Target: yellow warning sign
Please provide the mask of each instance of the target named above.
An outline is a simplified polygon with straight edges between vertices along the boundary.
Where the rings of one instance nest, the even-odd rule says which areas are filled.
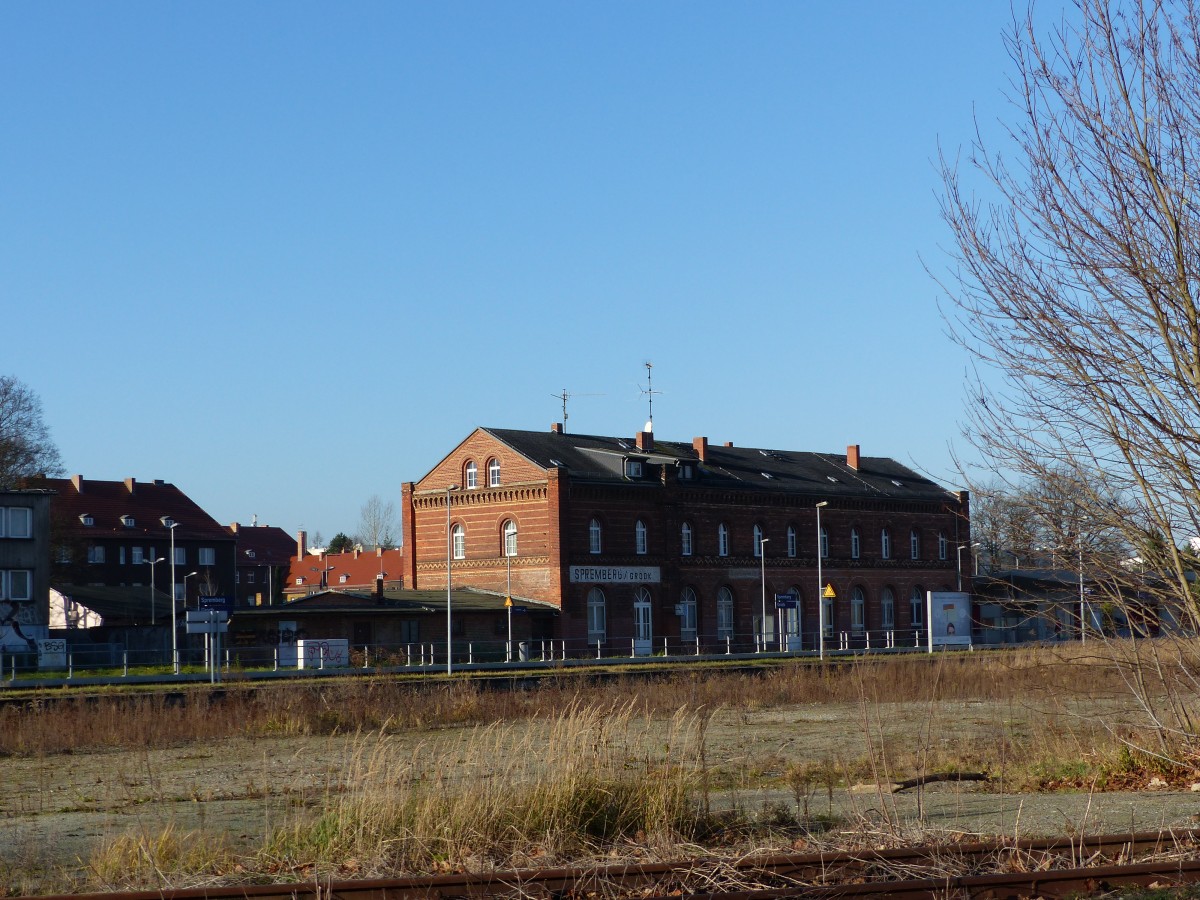
[[[505,602],[505,607],[512,607],[513,605],[512,600],[510,596],[507,596]]]
[[[831,583],[827,583],[822,594],[823,598],[828,599],[836,599],[836,594],[833,588]]]

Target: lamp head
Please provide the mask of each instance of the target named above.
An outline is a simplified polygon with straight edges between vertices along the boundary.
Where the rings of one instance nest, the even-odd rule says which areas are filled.
[[[828,506],[829,501],[822,501],[815,504],[816,508],[820,509]]]

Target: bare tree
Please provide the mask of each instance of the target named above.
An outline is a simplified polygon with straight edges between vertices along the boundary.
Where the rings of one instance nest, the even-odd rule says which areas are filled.
[[[396,515],[395,506],[392,501],[385,501],[377,494],[371,496],[360,509],[360,521],[355,541],[365,547],[391,549],[396,545]]]
[[[1069,484],[1080,528],[1119,534],[1138,564],[1107,565],[1104,576],[1111,604],[1135,597],[1197,631],[1200,615],[1189,585],[1194,558],[1179,549],[1200,532],[1200,224],[1196,180],[1200,167],[1200,17],[1193,2],[1080,0],[1056,26],[1043,32],[1032,11],[1014,23],[1007,45],[1016,66],[1012,96],[1014,115],[999,146],[989,148],[978,135],[963,169],[943,158],[943,214],[954,235],[952,272],[941,280],[953,302],[947,312],[954,334],[981,362],[974,382],[968,434],[996,468],[1039,482],[1054,474]],[[1129,651],[1131,682],[1165,746],[1172,740],[1197,736],[1184,705],[1158,702],[1143,679],[1156,669],[1200,684],[1191,666],[1142,665],[1142,647]]]
[[[13,376],[0,376],[0,488],[13,487],[22,481],[40,475],[57,476],[62,474],[63,468],[58,450],[50,436],[50,432],[44,421],[41,400],[35,392]]]

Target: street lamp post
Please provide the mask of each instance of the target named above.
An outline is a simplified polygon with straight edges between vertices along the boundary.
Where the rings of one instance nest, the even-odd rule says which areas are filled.
[[[817,546],[817,564],[818,586],[817,594],[818,612],[818,639],[819,659],[824,660],[825,614],[825,607],[823,593],[822,560],[823,552],[820,516],[822,508],[828,506],[828,501],[821,501],[815,505],[816,510]]]
[[[151,602],[152,626],[156,624],[156,599],[155,592],[156,588],[155,573],[155,565],[165,560],[161,557],[157,559],[146,559],[145,563],[149,564],[151,568],[151,577],[150,594]]]
[[[446,626],[447,674],[452,675],[452,565],[453,537],[451,529],[451,492],[458,489],[458,485],[451,484],[446,487],[447,571],[446,618]]]
[[[160,520],[164,526],[168,528],[170,535],[170,565],[171,587],[170,595],[171,605],[172,647],[172,661],[174,674],[179,675],[178,638],[176,600],[175,591],[175,567],[176,563],[175,544],[175,530],[179,523],[169,516],[164,516]]]
[[[761,570],[762,602],[761,635],[761,650],[765,652],[768,638],[766,610],[765,556],[765,544],[770,540],[767,538],[759,538],[759,551]]]

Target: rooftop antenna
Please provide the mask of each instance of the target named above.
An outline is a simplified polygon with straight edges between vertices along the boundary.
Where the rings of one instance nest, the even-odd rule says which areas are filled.
[[[660,391],[655,391],[652,387],[652,371],[653,365],[651,361],[646,361],[644,365],[647,371],[647,388],[643,390],[639,388],[642,393],[647,396],[649,407],[649,416],[644,430],[648,432],[653,432],[653,396],[657,393],[663,393]]]
[[[571,397],[598,396],[602,396],[602,394],[596,393],[590,393],[568,392],[565,387],[560,394],[556,394],[550,395],[560,400],[562,404],[563,427],[564,433],[566,430],[566,424],[568,419],[567,402]]]

